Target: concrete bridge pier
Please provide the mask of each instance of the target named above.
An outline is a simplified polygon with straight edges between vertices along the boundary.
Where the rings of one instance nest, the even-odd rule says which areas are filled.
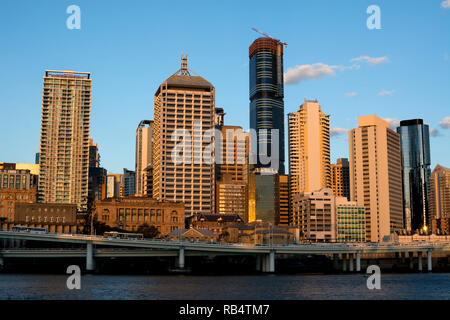
[[[354,255],[355,254],[351,253],[349,255],[349,271],[352,272],[354,271]]]
[[[418,271],[421,272],[423,268],[422,263],[422,253],[420,250],[418,253]]]
[[[0,270],[2,270],[4,266],[4,261],[3,257],[0,257]]]
[[[428,251],[427,252],[428,272],[431,272],[432,270],[432,251],[430,250]]]
[[[342,254],[342,271],[345,272],[347,271],[347,257],[346,257],[347,255],[346,254]]]
[[[89,271],[94,271],[95,269],[94,251],[92,242],[88,242],[87,245],[86,265],[86,270]]]
[[[180,269],[184,269],[185,265],[185,252],[184,247],[180,247],[179,251],[179,255],[178,258],[179,258],[178,262],[178,266]]]
[[[263,259],[261,258],[263,258],[260,254],[256,255],[256,271],[257,271],[261,272],[262,270],[262,265]]]
[[[356,255],[356,272],[360,272],[361,270],[361,256],[360,252],[357,252]]]
[[[273,273],[275,272],[275,252],[273,251],[272,250],[268,256],[269,268],[268,272]]]

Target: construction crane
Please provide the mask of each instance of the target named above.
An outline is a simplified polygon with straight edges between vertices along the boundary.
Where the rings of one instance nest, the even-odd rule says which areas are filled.
[[[279,42],[285,46],[286,48],[288,44],[281,41],[280,40],[273,37],[253,27],[252,26],[252,30],[253,30],[269,38]]]

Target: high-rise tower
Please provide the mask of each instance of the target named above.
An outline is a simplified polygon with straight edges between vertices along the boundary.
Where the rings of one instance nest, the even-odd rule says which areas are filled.
[[[299,111],[288,114],[289,140],[289,166],[290,184],[291,200],[297,193],[306,192],[313,192],[330,186],[330,122],[329,115],[322,112],[319,103],[317,101],[308,101],[306,100],[300,107]]]
[[[148,180],[153,180],[148,175],[152,173],[153,163],[153,121],[149,120],[144,120],[139,123],[136,132],[136,163],[135,167],[136,177],[136,195],[141,196],[152,196],[150,192],[153,188],[146,184]]]
[[[91,80],[90,73],[70,71],[56,71],[46,70],[43,82],[43,97],[41,121],[40,156],[39,162],[40,170],[38,193],[39,201],[46,203],[68,203],[77,204],[79,210],[86,210],[88,194],[89,141],[90,126],[91,90]]]
[[[273,156],[274,150],[271,150],[272,137],[270,129],[275,129],[279,130],[279,141],[274,141],[274,145],[277,149],[279,161],[275,158],[274,161],[278,161],[278,173],[283,174],[285,173],[284,130],[284,100],[283,65],[283,45],[280,41],[269,38],[257,38],[249,48],[250,88],[249,94],[250,102],[250,128],[257,131],[257,154],[261,152],[260,147],[260,143],[265,144],[268,156]],[[262,164],[258,161],[258,167],[271,166]],[[263,129],[269,130],[264,134]]]
[[[153,182],[153,195],[155,199],[185,202],[185,212],[187,216],[198,213],[214,214],[215,200],[215,188],[214,184],[215,166],[213,159],[208,160],[203,157],[204,153],[213,141],[215,124],[215,90],[212,84],[200,76],[191,74],[195,72],[187,68],[187,57],[183,57],[180,69],[160,85],[155,94],[154,121],[154,142],[153,151],[154,159]]]
[[[403,230],[401,161],[400,146],[400,134],[390,129],[388,123],[375,115],[358,117],[358,127],[349,131],[350,196],[352,200],[365,207],[366,219],[366,241],[379,242],[385,237],[395,231]]]
[[[429,132],[429,126],[424,124],[422,119],[409,120],[401,121],[397,131],[400,135],[402,163],[403,201],[404,227],[409,231],[413,231],[421,229],[425,230],[430,227],[430,223],[428,209],[428,201],[429,179],[431,172]]]

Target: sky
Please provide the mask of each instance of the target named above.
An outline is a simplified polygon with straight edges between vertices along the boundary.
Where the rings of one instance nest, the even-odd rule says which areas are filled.
[[[319,101],[323,112],[330,114],[332,131],[331,146],[331,160],[348,156],[347,130],[357,127],[357,116],[374,114],[389,121],[395,127],[399,120],[422,118],[431,128],[431,153],[432,169],[437,163],[450,167],[450,0],[397,1],[365,0],[339,1],[267,1],[263,0],[195,1],[160,1],[2,0],[0,8],[0,162],[32,163],[39,148],[43,77],[46,70],[72,70],[90,72],[93,80],[91,119],[91,138],[100,145],[101,165],[111,173],[121,173],[124,168],[135,169],[135,132],[140,120],[153,119],[154,94],[161,83],[180,68],[181,53],[189,54],[189,67],[214,85],[216,92],[216,106],[226,109],[225,124],[249,128],[249,80],[248,47],[260,35],[250,28],[255,27],[289,44],[284,51],[285,93],[285,114],[296,111],[305,99]],[[68,29],[66,23],[72,14],[65,12],[70,5],[77,5],[81,11],[80,29]],[[369,29],[367,20],[372,23],[374,11],[366,12],[370,4],[379,6],[380,29]]]

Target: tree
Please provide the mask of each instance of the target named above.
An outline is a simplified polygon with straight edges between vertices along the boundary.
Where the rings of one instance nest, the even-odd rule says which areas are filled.
[[[159,236],[160,234],[160,233],[157,227],[153,225],[149,226],[149,225],[145,223],[141,225],[140,225],[137,230],[138,233],[142,233],[145,239],[146,238],[155,238]]]

